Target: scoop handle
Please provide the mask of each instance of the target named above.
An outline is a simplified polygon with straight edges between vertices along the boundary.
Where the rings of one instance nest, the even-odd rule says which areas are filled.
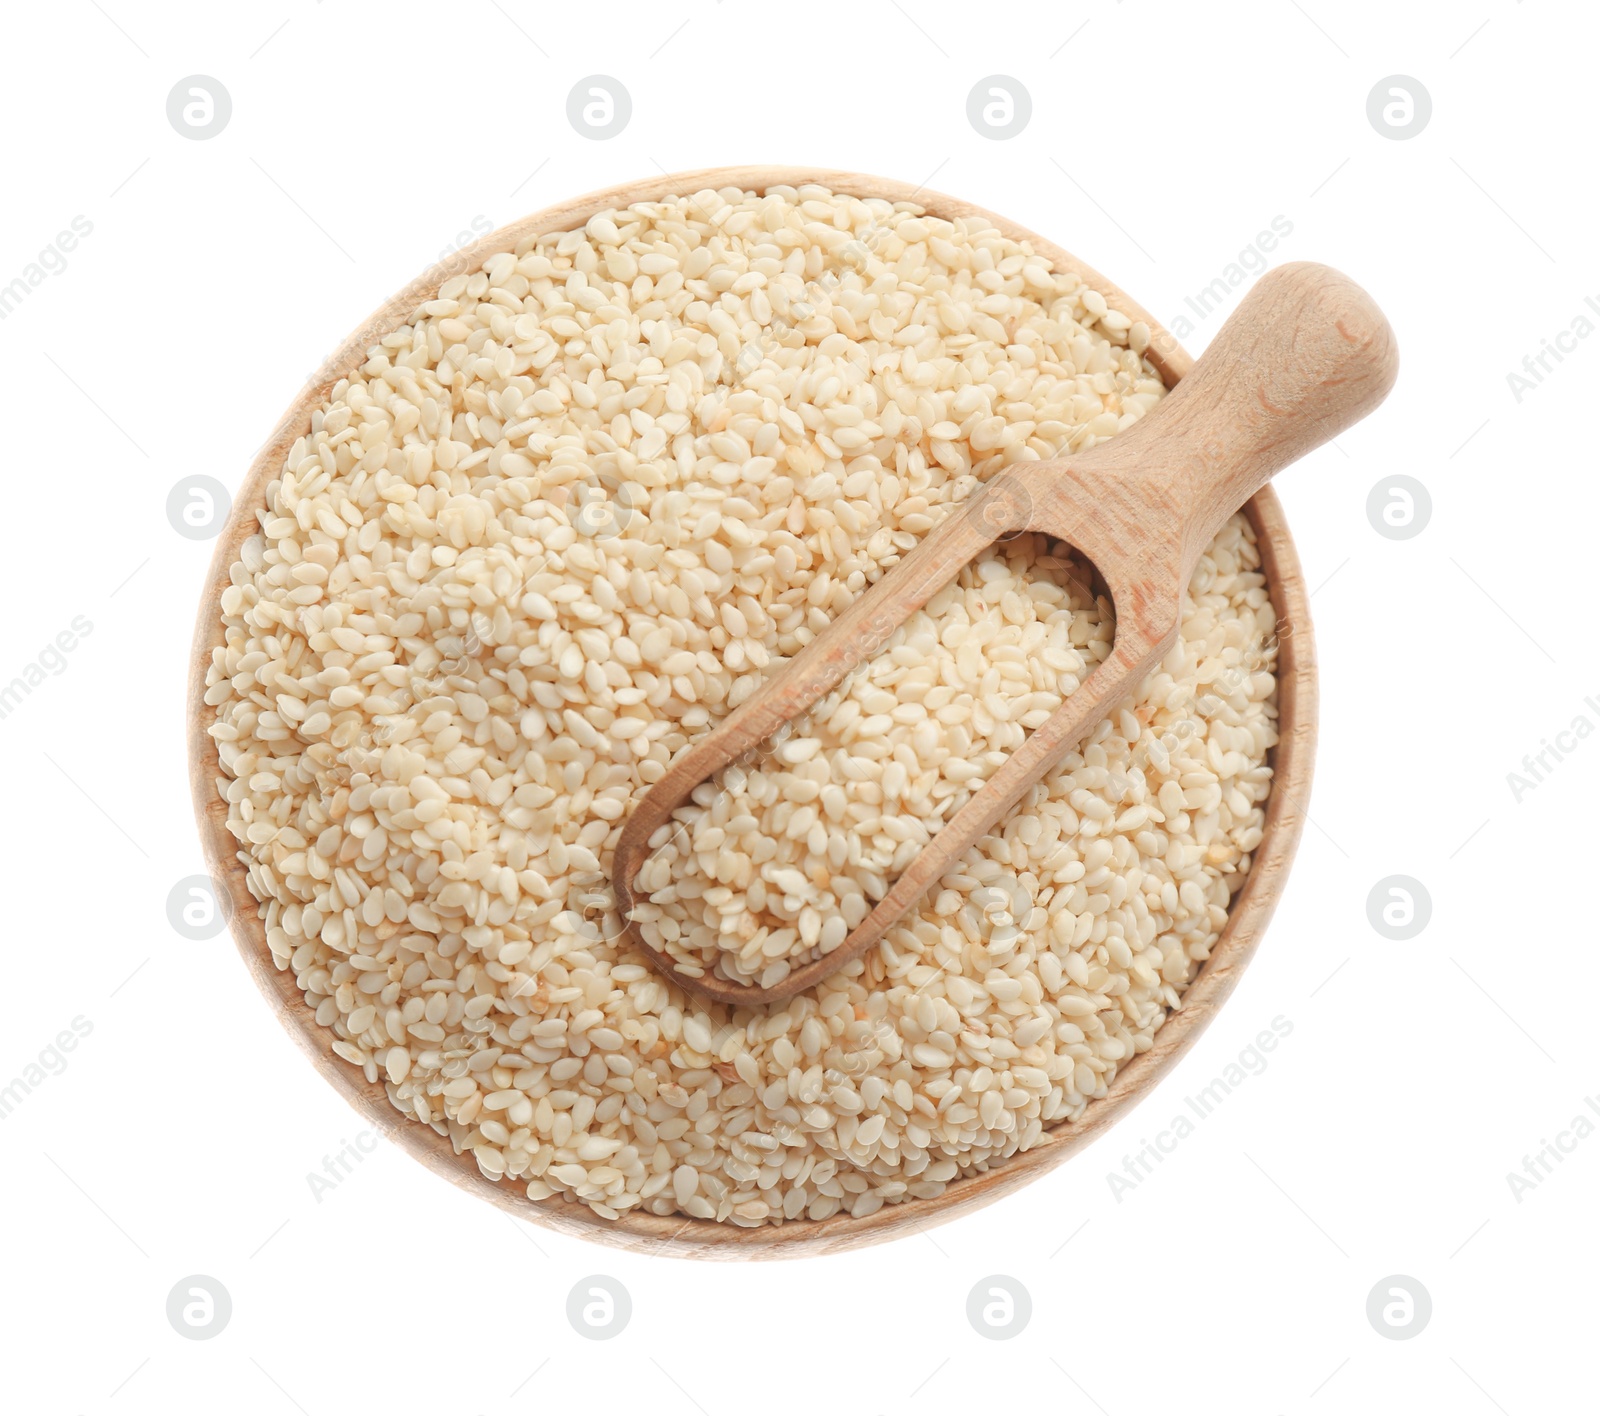
[[[1183,581],[1222,525],[1278,471],[1334,437],[1371,411],[1391,389],[1398,371],[1398,352],[1391,326],[1370,296],[1349,277],[1325,265],[1301,262],[1274,268],[1256,283],[1187,376],[1150,413],[1122,435],[1076,460],[1084,470],[1116,476],[1141,504],[1165,507],[1182,522]]]

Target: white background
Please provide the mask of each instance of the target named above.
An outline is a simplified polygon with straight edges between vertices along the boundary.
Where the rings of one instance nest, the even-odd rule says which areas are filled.
[[[483,1416],[618,1399],[664,1413],[825,1407],[872,1414],[1001,1402],[1076,1413],[1588,1410],[1600,1137],[1588,1139],[1519,1204],[1505,1178],[1600,1091],[1600,1045],[1592,1028],[1595,738],[1517,803],[1505,777],[1600,695],[1592,636],[1596,339],[1583,343],[1518,403],[1506,376],[1600,296],[1592,170],[1595,23],[1589,6],[1485,0],[1450,6],[1371,3],[894,5],[351,3],[169,4],[71,0],[8,10],[1,285],[81,214],[94,230],[0,325],[7,542],[0,678],[8,682],[80,614],[94,630],[0,727],[8,805],[0,1083],[16,1075],[80,1013],[94,1030],[0,1125],[5,1241],[0,1402],[27,1413],[328,1412],[384,1405]],[[1376,415],[1278,479],[1314,594],[1324,696],[1313,819],[1274,924],[1236,994],[1187,1059],[1114,1132],[1017,1197],[924,1236],[837,1258],[739,1268],[616,1253],[516,1223],[383,1144],[319,1203],[305,1178],[362,1127],[269,1015],[226,935],[191,943],[168,926],[168,890],[202,868],[186,786],[182,695],[191,627],[210,545],[177,536],[164,512],[174,482],[204,473],[232,488],[306,375],[376,306],[466,233],[613,182],[713,164],[821,163],[930,183],[1051,235],[1170,322],[1277,215],[1294,225],[1271,259],[1322,259],[1366,284],[1397,329],[1404,370]],[[1120,1204],[1106,1178],[1279,1014],[1294,1028],[1269,1061]],[[605,1345],[578,1336],[564,1315],[568,1290],[598,1272],[631,1291],[632,1324]],[[180,137],[165,116],[169,89],[190,74],[214,75],[232,95],[232,122],[208,142]],[[1386,1341],[1367,1321],[1367,1293],[1390,1274],[1410,1275],[1432,1294],[1432,1323],[1411,1341]],[[566,93],[596,71],[628,87],[634,116],[619,137],[590,142],[567,124]],[[1027,1286],[1034,1316],[1011,1342],[985,1341],[965,1317],[968,1290],[996,1272]],[[1034,115],[1019,137],[992,142],[967,122],[967,91],[996,72],[1027,86]],[[1369,926],[1367,892],[1391,873],[1423,881],[1434,907],[1425,932],[1395,943]],[[168,1290],[198,1273],[232,1294],[232,1322],[212,1341],[186,1341],[166,1320]],[[1403,472],[1430,489],[1433,519],[1414,539],[1386,540],[1366,519],[1373,484]],[[1368,123],[1368,91],[1395,73],[1418,79],[1433,99],[1426,131],[1394,142]],[[1218,312],[1185,340],[1198,353],[1222,321]]]

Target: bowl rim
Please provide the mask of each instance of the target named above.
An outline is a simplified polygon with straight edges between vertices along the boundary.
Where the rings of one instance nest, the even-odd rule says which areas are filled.
[[[851,196],[913,202],[935,217],[980,217],[1010,238],[1027,241],[1059,270],[1075,272],[1114,308],[1151,329],[1148,357],[1170,389],[1194,364],[1173,336],[1117,286],[1049,240],[975,203],[892,179],[826,167],[730,166],[659,175],[599,190],[543,209],[496,229],[432,266],[377,309],[307,381],[254,457],[215,547],[203,586],[191,650],[186,711],[189,778],[196,820],[211,880],[223,887],[222,905],[239,953],[281,1023],[325,1078],[367,1122],[436,1173],[509,1213],[564,1234],[624,1249],[706,1259],[787,1258],[842,1252],[916,1233],[979,1209],[1058,1165],[1100,1135],[1150,1090],[1193,1045],[1235,985],[1272,915],[1303,829],[1311,783],[1317,724],[1316,656],[1306,586],[1281,505],[1269,484],[1247,504],[1279,624],[1279,741],[1271,754],[1274,772],[1263,838],[1216,946],[1148,1048],[1119,1071],[1105,1096],[1091,1101],[1077,1120],[1058,1122],[1029,1150],[949,1184],[939,1197],[901,1201],[858,1220],[847,1214],[747,1228],[679,1215],[659,1216],[632,1211],[610,1220],[561,1195],[530,1201],[521,1182],[484,1178],[471,1154],[456,1155],[448,1138],[394,1110],[383,1088],[330,1050],[336,1034],[317,1023],[289,971],[276,968],[217,785],[225,777],[208,727],[214,716],[204,701],[206,670],[223,634],[219,602],[242,543],[256,528],[255,513],[285,456],[338,379],[365,360],[367,348],[400,326],[453,274],[469,271],[530,236],[576,228],[601,211],[719,187],[755,191],[814,184]]]

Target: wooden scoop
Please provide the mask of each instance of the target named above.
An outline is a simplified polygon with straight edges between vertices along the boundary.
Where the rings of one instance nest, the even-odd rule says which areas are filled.
[[[617,907],[629,936],[662,974],[697,995],[736,1006],[779,1002],[829,977],[872,946],[959,857],[1122,700],[1130,696],[1177,639],[1182,596],[1197,560],[1226,521],[1278,471],[1341,432],[1377,406],[1396,380],[1398,357],[1392,330],[1369,296],[1343,274],[1322,265],[1297,263],[1274,269],[1257,282],[1187,377],[1131,429],[1085,453],[1013,465],[990,480],[724,721],[681,756],[636,806],[615,847],[612,878]],[[1066,541],[1091,561],[1109,588],[1116,616],[1112,653],[962,806],[837,949],[796,968],[771,988],[682,974],[670,958],[648,944],[634,919],[634,882],[653,835],[700,784],[805,711],[886,642],[895,629],[995,540],[1028,530]]]

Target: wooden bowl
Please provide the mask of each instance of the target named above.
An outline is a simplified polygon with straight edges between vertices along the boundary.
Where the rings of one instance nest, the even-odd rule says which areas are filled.
[[[1307,592],[1281,506],[1269,486],[1247,504],[1280,625],[1277,669],[1280,722],[1264,836],[1216,947],[1149,1048],[1118,1072],[1107,1096],[1091,1101],[1078,1121],[1059,1123],[1033,1148],[979,1174],[950,1182],[942,1196],[888,1205],[863,1220],[844,1214],[750,1229],[693,1218],[631,1212],[611,1221],[562,1196],[531,1202],[522,1183],[485,1179],[471,1154],[455,1155],[448,1139],[394,1110],[383,1088],[331,1052],[335,1034],[317,1023],[290,973],[274,965],[217,784],[225,779],[208,727],[215,716],[203,700],[212,650],[224,641],[219,600],[243,541],[254,532],[267,485],[337,379],[365,360],[367,348],[407,321],[446,279],[536,234],[574,229],[602,210],[710,188],[816,184],[853,196],[913,200],[940,217],[982,216],[1009,237],[1027,240],[1059,269],[1076,272],[1114,307],[1153,331],[1148,356],[1171,388],[1193,365],[1172,336],[1121,290],[1050,241],[970,203],[893,180],[827,169],[748,166],[665,175],[611,188],[541,211],[491,233],[420,277],[363,323],[297,396],[251,466],[217,544],[204,589],[192,648],[188,694],[188,755],[194,807],[211,877],[227,895],[233,937],[253,977],[286,1028],[333,1087],[372,1125],[434,1171],[512,1214],[566,1234],[624,1248],[714,1259],[786,1258],[838,1252],[907,1235],[976,1210],[1061,1163],[1109,1126],[1159,1080],[1194,1042],[1233,988],[1273,911],[1302,829],[1312,773],[1316,725],[1316,668]]]

